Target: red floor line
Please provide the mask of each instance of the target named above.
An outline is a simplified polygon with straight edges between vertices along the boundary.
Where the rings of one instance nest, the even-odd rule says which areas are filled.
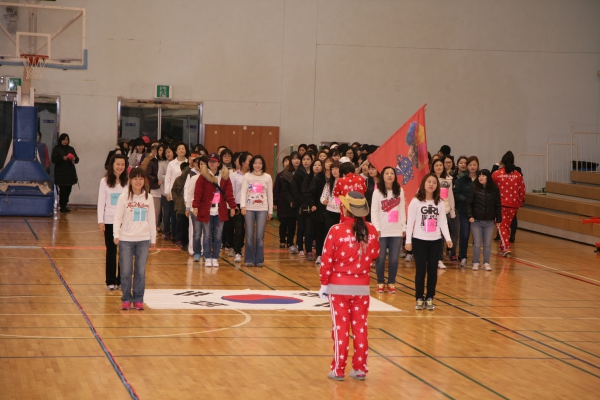
[[[599,284],[592,282],[576,277],[563,273],[556,271],[552,271],[542,267],[523,261],[519,260],[520,259],[510,257],[509,259],[516,263],[522,264],[533,268],[539,269],[556,274],[562,276],[579,281],[597,286],[600,286]],[[500,255],[496,254],[494,255],[499,258],[505,258]]]

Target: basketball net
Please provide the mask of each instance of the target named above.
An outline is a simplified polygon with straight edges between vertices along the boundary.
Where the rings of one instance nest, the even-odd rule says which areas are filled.
[[[41,80],[43,68],[45,67],[48,56],[46,55],[21,54],[21,59],[24,65],[25,72],[24,77],[27,80]]]

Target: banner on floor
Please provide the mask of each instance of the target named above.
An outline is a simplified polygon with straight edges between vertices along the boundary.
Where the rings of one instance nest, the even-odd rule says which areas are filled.
[[[150,289],[145,291],[144,300],[149,309],[230,309],[253,310],[329,310],[329,303],[319,298],[318,293],[310,291],[283,291],[261,290],[239,290],[169,289]],[[396,312],[401,310],[371,297],[369,311],[388,311]]]

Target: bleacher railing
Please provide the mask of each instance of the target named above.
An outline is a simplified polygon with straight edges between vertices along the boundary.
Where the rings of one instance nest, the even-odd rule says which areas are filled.
[[[571,143],[552,142],[547,144],[546,154],[536,154],[522,153],[517,156],[516,165],[520,166],[523,172],[527,193],[539,193],[544,191],[547,181],[562,182],[570,182],[570,171],[581,171],[600,172],[600,132],[573,132],[571,136]]]
[[[571,143],[562,143],[552,142],[547,144],[546,160],[547,158],[547,181],[558,182],[570,182],[571,160],[571,156],[573,153],[573,147],[576,147]]]
[[[523,172],[526,190],[527,193],[540,193],[545,189],[547,178],[547,156],[543,154],[534,154],[522,153],[517,156],[516,164],[520,167]]]
[[[571,142],[574,146],[571,156],[572,165],[571,166],[572,170],[583,171],[599,171],[598,167],[600,164],[600,133],[596,132],[575,132],[571,134]]]

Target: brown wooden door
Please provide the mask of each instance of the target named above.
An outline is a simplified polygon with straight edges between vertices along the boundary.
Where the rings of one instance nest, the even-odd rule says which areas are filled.
[[[258,126],[245,126],[245,130],[242,126],[242,145],[243,149],[249,152],[254,155],[261,154],[261,139],[262,127]]]
[[[243,126],[237,125],[227,125],[227,147],[234,152],[239,152],[244,150],[243,145],[243,137],[242,130]]]
[[[205,141],[204,145],[209,152],[216,152],[218,147],[223,144],[227,141],[227,125],[209,125],[207,124],[205,128]]]

